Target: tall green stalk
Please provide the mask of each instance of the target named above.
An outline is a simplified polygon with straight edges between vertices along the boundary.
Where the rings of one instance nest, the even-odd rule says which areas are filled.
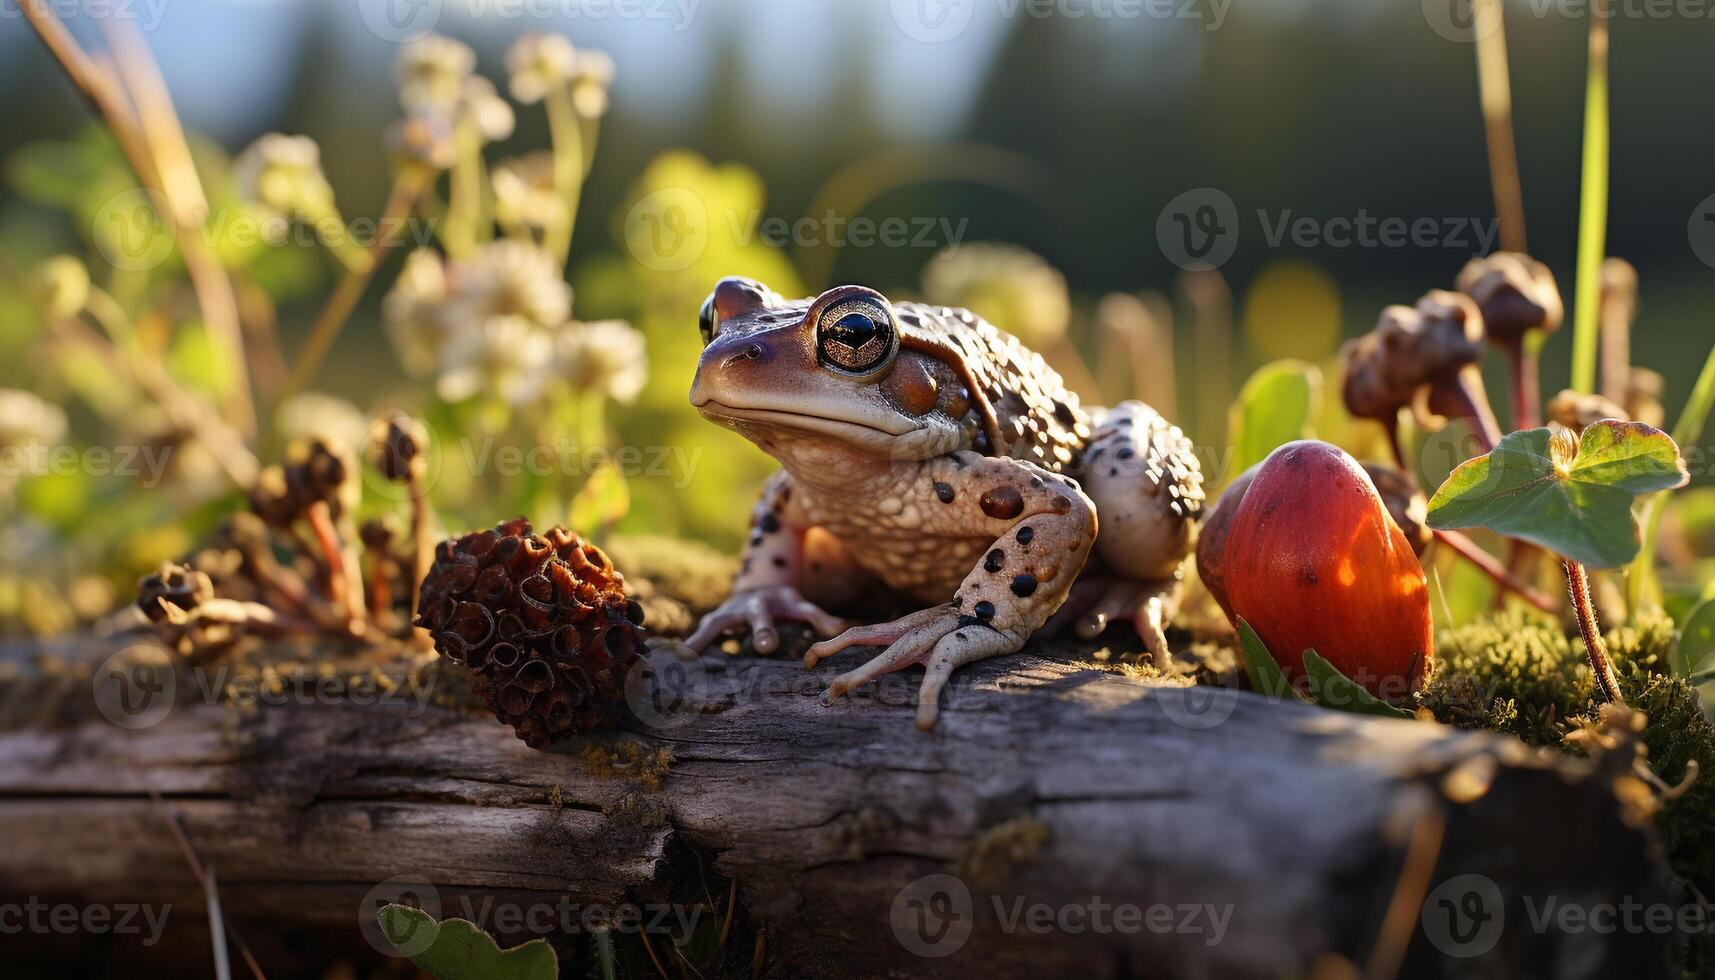
[[[1580,222],[1577,261],[1572,370],[1572,387],[1579,392],[1594,393],[1596,385],[1601,269],[1605,255],[1609,173],[1608,33],[1609,5],[1605,0],[1597,0],[1591,11],[1580,203]]]
[[[1659,604],[1659,589],[1655,585],[1654,564],[1658,539],[1665,509],[1667,491],[1649,497],[1644,506],[1644,532],[1641,549],[1631,568],[1629,591],[1629,604],[1633,617],[1646,603]],[[1696,445],[1701,438],[1711,411],[1715,409],[1715,349],[1712,349],[1681,415],[1671,433],[1676,443],[1682,447]]]

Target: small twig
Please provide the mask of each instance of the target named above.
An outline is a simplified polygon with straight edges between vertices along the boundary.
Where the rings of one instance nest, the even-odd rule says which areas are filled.
[[[1596,701],[1626,705],[1599,627],[1596,613],[1590,594],[1587,573],[1582,564],[1563,557],[1562,561],[1567,577],[1570,597],[1595,678],[1597,691]]]
[[[409,604],[408,615],[402,628],[402,635],[409,636],[413,628],[419,608],[421,583],[426,576],[432,560],[435,545],[431,528],[431,508],[423,473],[427,460],[420,454],[413,462],[407,484],[410,498],[412,533],[410,575],[407,586]]]
[[[1537,428],[1541,426],[1540,407],[1541,403],[1539,355],[1525,339],[1504,340],[1496,339],[1494,343],[1502,349],[1508,364],[1511,394],[1512,428],[1516,430]]]
[[[1432,875],[1445,839],[1446,819],[1435,804],[1426,804],[1424,813],[1413,825],[1404,861],[1386,910],[1380,931],[1363,975],[1365,980],[1388,980],[1396,976],[1423,912],[1423,905],[1430,887]]]
[[[209,879],[195,850],[180,824],[177,816],[166,804],[158,790],[149,786],[148,795],[161,811],[164,820],[188,864],[199,887],[205,890],[209,888]],[[240,955],[256,980],[267,980],[254,956],[235,928],[229,924],[223,924],[225,933],[229,934]]]

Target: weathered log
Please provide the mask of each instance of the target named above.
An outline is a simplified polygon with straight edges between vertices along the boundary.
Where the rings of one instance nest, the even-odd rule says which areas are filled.
[[[1499,737],[1323,710],[1231,690],[1157,685],[1047,647],[963,671],[933,732],[914,728],[915,670],[824,708],[816,699],[827,679],[859,656],[807,673],[792,661],[714,657],[688,667],[657,650],[659,672],[634,689],[641,716],[626,732],[576,739],[553,753],[531,751],[491,719],[460,709],[455,672],[394,664],[376,672],[400,686],[389,696],[330,682],[320,694],[292,681],[246,708],[211,690],[234,678],[179,671],[164,719],[130,730],[93,711],[89,661],[54,681],[20,665],[5,692],[0,761],[0,891],[111,903],[167,903],[194,920],[204,901],[166,820],[173,813],[218,879],[224,914],[244,934],[306,926],[356,940],[363,911],[400,888],[437,898],[442,915],[478,916],[510,943],[544,931],[569,948],[566,911],[656,902],[682,915],[725,916],[723,879],[737,881],[738,909],[720,974],[750,975],[755,952],[764,976],[1308,976],[1552,976],[1572,957],[1592,975],[1666,976],[1667,939],[1645,930],[1598,936],[1531,918],[1550,899],[1584,905],[1665,902],[1649,839],[1624,821],[1612,789],[1576,766]],[[508,923],[498,909],[538,910],[537,919]],[[1326,973],[1339,957],[1360,973]]]

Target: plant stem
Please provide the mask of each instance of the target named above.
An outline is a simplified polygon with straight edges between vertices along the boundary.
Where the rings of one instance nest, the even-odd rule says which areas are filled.
[[[430,527],[430,507],[423,475],[426,464],[418,457],[409,473],[408,487],[411,497],[411,512],[412,534],[410,573],[407,584],[408,600],[408,612],[401,634],[408,636],[413,628],[419,608],[420,587],[429,567],[434,547]]]
[[[552,148],[554,187],[566,205],[567,220],[563,234],[544,244],[563,266],[568,257],[579,208],[582,183],[586,171],[582,129],[567,85],[561,84],[549,89],[544,101],[549,123]]]
[[[1479,439],[1480,454],[1492,451],[1501,438],[1501,432],[1486,393],[1480,372],[1475,365],[1467,365],[1454,376],[1431,382],[1428,407],[1435,413],[1452,418],[1464,418],[1472,423],[1474,433]]]
[[[129,95],[113,72],[94,61],[66,29],[49,4],[22,4],[23,13],[54,58],[105,122],[132,171],[174,233],[207,332],[231,373],[231,387],[222,402],[229,422],[243,434],[254,430],[255,422],[246,357],[233,289],[223,267],[201,237],[201,217],[206,210],[194,170],[189,168],[189,152],[177,150],[184,140],[170,102],[142,42],[117,33],[116,53],[125,60],[129,76],[140,82],[139,90]],[[134,111],[132,95],[141,109]]]
[[[1464,534],[1452,531],[1438,530],[1435,534],[1436,539],[1458,555],[1468,561],[1490,578],[1502,589],[1513,592],[1539,610],[1550,613],[1559,613],[1559,606],[1555,601],[1512,572],[1501,562]]]
[[[1531,343],[1523,339],[1515,341],[1502,341],[1500,345],[1508,363],[1512,403],[1512,430],[1534,429],[1541,426],[1540,409],[1541,402],[1539,358]]]
[[[1604,258],[1608,203],[1609,136],[1608,69],[1610,8],[1607,0],[1595,0],[1590,13],[1590,21],[1580,207],[1572,370],[1572,389],[1584,393],[1595,393],[1602,263]]]
[[[1476,11],[1478,22],[1476,51],[1481,107],[1485,125],[1491,183],[1503,250],[1512,252],[1528,253],[1513,121],[1502,0],[1479,0]]]
[[[1598,702],[1625,705],[1624,700],[1601,634],[1590,592],[1586,569],[1579,563],[1563,557],[1562,561],[1567,577],[1570,597],[1595,678]]]
[[[411,213],[426,182],[422,168],[408,166],[401,170],[393,185],[381,219],[377,222],[377,236],[368,249],[368,261],[357,267],[350,267],[320,312],[290,374],[281,390],[278,405],[303,388],[312,379],[367,287],[386,252],[397,244],[400,236],[390,233],[391,227]]]
[[[1650,495],[1644,507],[1645,526],[1640,553],[1631,567],[1629,605],[1634,617],[1644,604],[1646,598],[1659,603],[1655,597],[1645,597],[1645,582],[1653,581],[1655,556],[1667,498],[1667,490]],[[1681,447],[1700,442],[1707,419],[1715,406],[1715,348],[1712,348],[1683,410],[1672,431],[1673,440]]]

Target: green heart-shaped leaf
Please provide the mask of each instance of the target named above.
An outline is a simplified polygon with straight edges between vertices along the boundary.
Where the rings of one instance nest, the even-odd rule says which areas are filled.
[[[1484,528],[1529,541],[1577,562],[1601,569],[1629,563],[1639,550],[1639,532],[1631,510],[1635,495],[1683,486],[1690,478],[1677,446],[1668,434],[1645,424],[1612,420],[1596,421],[1579,438],[1566,430],[1537,429],[1507,434],[1490,454],[1469,461],[1456,468],[1430,501],[1428,523],[1435,529]]]
[[[1247,673],[1253,691],[1272,698],[1285,698],[1293,696],[1293,691],[1280,666],[1251,626],[1241,618],[1237,624]]]
[[[1311,648],[1304,652],[1305,669],[1310,681],[1310,690],[1317,703],[1325,707],[1354,713],[1401,719],[1413,719],[1414,714],[1377,698],[1362,686],[1348,678],[1336,667]]]
[[[431,915],[411,906],[390,904],[379,910],[378,917],[384,933],[397,950],[414,964],[441,980],[556,980],[558,972],[557,958],[552,948],[540,938],[502,952],[491,936],[467,920],[452,918],[437,923]]]
[[[1229,427],[1236,453],[1230,472],[1240,473],[1263,460],[1275,449],[1288,442],[1312,437],[1310,422],[1319,410],[1322,388],[1322,374],[1314,364],[1287,358],[1264,365],[1247,380],[1229,411]]]

